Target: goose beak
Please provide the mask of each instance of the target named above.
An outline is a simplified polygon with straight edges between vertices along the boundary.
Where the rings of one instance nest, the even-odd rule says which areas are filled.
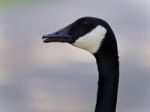
[[[44,43],[55,42],[64,42],[71,43],[72,42],[72,38],[69,34],[70,26],[68,26],[64,28],[53,33],[47,34],[42,37]]]

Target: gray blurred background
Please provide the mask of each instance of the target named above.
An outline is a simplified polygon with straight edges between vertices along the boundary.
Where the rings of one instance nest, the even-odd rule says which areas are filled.
[[[0,112],[76,112],[94,112],[96,97],[98,72],[94,57],[86,51],[74,47],[68,44],[57,43],[45,44],[43,43],[41,38],[43,34],[55,31],[71,23],[80,17],[87,16],[93,16],[107,20],[115,33],[118,41],[120,61],[120,79],[117,112],[150,112],[150,0],[42,0],[11,0],[13,1],[5,0],[0,0],[0,76]]]

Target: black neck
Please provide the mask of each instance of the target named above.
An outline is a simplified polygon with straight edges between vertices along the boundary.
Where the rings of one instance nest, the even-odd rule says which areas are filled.
[[[115,37],[113,33],[114,32],[110,32],[108,33],[107,33],[98,52],[95,54],[94,55],[96,58],[99,74],[98,87],[97,97],[97,101],[95,109],[95,112],[114,112],[116,111],[117,95],[118,88],[119,76],[119,65],[118,56],[117,45]]]

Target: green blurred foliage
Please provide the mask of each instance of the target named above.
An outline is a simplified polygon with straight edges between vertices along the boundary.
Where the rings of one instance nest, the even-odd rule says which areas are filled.
[[[4,9],[8,8],[6,9],[10,8],[14,8],[28,6],[36,4],[40,2],[45,2],[52,1],[54,0],[0,0],[0,9],[4,8]]]

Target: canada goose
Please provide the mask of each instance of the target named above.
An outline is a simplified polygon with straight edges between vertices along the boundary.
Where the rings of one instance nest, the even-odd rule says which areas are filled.
[[[86,50],[92,53],[96,59],[97,64],[99,73],[98,88],[97,96],[97,100],[95,110],[95,112],[115,112],[116,110],[117,95],[119,78],[119,66],[118,55],[117,44],[115,36],[112,30],[108,24],[103,20],[97,18],[91,17],[82,17],[84,18],[80,18],[71,24],[64,28],[54,33],[48,34],[43,36],[42,38],[44,43],[53,42],[66,42],[72,44],[72,45]]]

